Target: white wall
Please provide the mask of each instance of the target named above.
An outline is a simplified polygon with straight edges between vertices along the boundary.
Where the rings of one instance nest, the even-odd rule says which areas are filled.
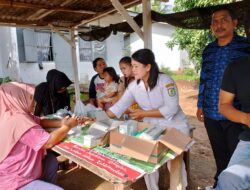
[[[124,56],[123,53],[124,41],[123,37],[123,33],[117,33],[117,35],[113,35],[107,39],[107,64],[110,66],[114,67],[117,72],[117,73],[121,73],[119,67],[119,60]]]
[[[79,62],[79,71],[80,83],[87,83],[86,79],[86,77],[88,81],[92,79],[91,78],[95,73],[96,75],[96,73],[93,68],[92,66],[92,62]]]
[[[22,81],[27,83],[38,84],[46,81],[46,76],[48,71],[55,68],[55,63],[53,62],[43,62],[43,68],[41,71],[40,68],[39,70],[38,63],[20,63],[20,69],[21,77]]]
[[[9,28],[5,27],[0,27],[0,37],[1,35],[0,42],[1,46],[0,47],[0,77],[2,78],[7,76],[7,73],[4,72],[4,67],[6,66],[8,58],[7,43],[10,43],[7,40],[8,36],[7,31],[8,33]]]
[[[55,33],[53,33],[52,36],[53,49],[54,57],[54,62],[43,62],[43,69],[41,70],[39,69],[38,64],[39,63],[21,63],[20,65],[20,69],[23,82],[28,82],[32,77],[32,83],[37,84],[46,81],[46,76],[48,71],[52,69],[57,69],[65,73],[70,79],[74,81],[73,68],[72,64],[71,49],[70,45],[61,37]],[[65,36],[69,37],[69,34]]]
[[[46,75],[49,70],[55,68],[63,72],[72,80],[74,80],[71,52],[71,48],[67,42],[55,33],[54,32],[52,38],[53,42],[54,58],[55,62],[43,62],[43,70],[40,70],[37,63],[21,63],[20,68],[22,80],[25,82],[31,82],[29,78],[32,78],[32,83],[37,84],[46,80]],[[106,46],[107,50],[107,63],[109,66],[113,66],[116,70],[120,72],[118,62],[122,56],[123,40],[123,33],[119,33],[116,35],[111,35],[107,40]],[[92,62],[79,62],[79,55],[77,55],[78,65],[78,70],[80,82],[86,83],[86,80],[90,80],[93,75],[96,74],[92,66]],[[123,21],[119,13],[115,13],[117,14],[107,16],[107,17],[103,18],[91,23],[93,25],[107,26],[112,23],[117,23]],[[4,52],[0,50],[0,53]],[[77,54],[79,53],[77,50]],[[0,72],[1,75],[1,69]]]
[[[17,72],[15,68],[11,69],[6,67],[8,62],[9,57],[11,57],[12,61],[16,64],[16,66],[20,68],[20,80],[27,83],[37,84],[41,82],[45,81],[46,75],[48,70],[55,68],[55,64],[52,62],[45,62],[43,63],[44,69],[40,70],[38,66],[38,63],[19,63],[17,49],[16,33],[16,29],[15,28],[5,27],[0,27],[0,37],[1,35],[0,42],[1,46],[0,47],[0,78],[10,76],[12,80],[18,80]]]
[[[182,50],[180,51],[181,57],[181,63],[182,63],[181,67],[182,69],[185,68],[190,68],[194,69],[195,67],[195,66],[191,60],[189,59],[189,55],[187,50]]]
[[[106,53],[107,53],[106,57],[107,57],[106,61],[108,65],[113,67],[116,69],[117,73],[121,73],[120,72],[118,61],[123,57],[123,52],[122,50],[124,45],[123,44],[123,34],[121,33],[117,33],[117,35],[115,35],[111,34],[106,40]],[[108,15],[103,18],[101,18],[88,24],[88,26],[94,25],[103,27],[108,26],[111,24],[115,24],[123,21],[123,19],[119,13],[114,13],[116,14]],[[92,63],[93,62],[80,62],[79,65],[79,70],[80,82],[85,82],[86,78],[88,78],[88,80],[91,80],[92,76],[96,74],[96,73],[93,68]]]
[[[116,34],[118,35],[113,35],[113,34],[108,38],[106,40],[106,51],[107,55],[105,56],[107,57],[106,62],[108,66],[110,66],[114,67],[118,74],[119,73],[120,75],[119,63],[118,65],[119,60],[123,57],[123,34],[121,33]],[[84,82],[84,80],[87,76],[88,80],[91,80],[92,76],[96,74],[96,73],[93,68],[92,63],[93,62],[80,62],[79,65],[79,73],[81,82]]]
[[[32,83],[37,84],[44,81],[48,70],[55,68],[64,72],[70,79],[74,79],[73,75],[73,71],[71,53],[71,49],[68,43],[57,34],[53,33],[52,40],[53,40],[54,56],[55,62],[43,62],[44,69],[40,70],[37,63],[20,63],[20,72],[21,78],[24,82],[28,82]],[[172,70],[177,70],[182,67],[181,62],[188,62],[188,57],[186,52],[181,51],[176,47],[172,50],[166,47],[166,42],[170,39],[171,35],[174,31],[174,27],[166,24],[154,23],[152,31],[153,31],[153,50],[156,56],[156,60],[160,67],[168,67]],[[106,59],[108,66],[113,66],[120,75],[120,71],[118,61],[124,56],[123,53],[124,42],[123,39],[123,33],[119,33],[116,35],[112,35],[106,39],[106,47],[107,59]],[[11,43],[11,35],[9,27],[0,27],[0,44],[1,42],[0,51],[0,77],[4,77],[9,76],[9,71],[5,68],[7,63],[9,54],[11,51],[10,45]],[[92,62],[78,62],[78,69],[80,82],[86,83],[86,79],[90,80],[93,75],[96,74],[92,66]],[[133,32],[130,39],[131,45],[131,53],[143,47],[143,41]],[[80,56],[77,56],[78,61]],[[13,31],[12,33],[12,39],[13,37]],[[77,54],[78,52],[78,48],[77,46]]]
[[[55,33],[53,33],[53,38],[52,36],[53,41],[54,57],[55,65],[56,69],[57,69],[63,72],[72,80],[74,80],[74,76],[72,62],[71,50],[71,46],[61,37]],[[67,36],[69,39],[69,35],[64,35]]]
[[[152,28],[152,49],[155,55],[156,61],[158,63],[159,67],[168,67],[172,70],[177,70],[182,67],[181,64],[182,57],[181,56],[180,50],[178,50],[178,47],[174,47],[173,50],[172,50],[166,46],[167,41],[169,41],[173,32],[175,30],[173,26],[167,24],[157,23],[153,23]],[[131,44],[131,53],[135,52],[135,51],[144,47],[143,42],[138,36],[137,34],[133,33],[130,38]]]
[[[16,30],[14,27],[0,27],[0,37],[1,35],[0,44],[1,44],[0,49],[1,54],[0,61],[0,77],[10,77],[10,79],[15,81],[19,81],[22,79],[20,78],[19,65],[18,52]]]

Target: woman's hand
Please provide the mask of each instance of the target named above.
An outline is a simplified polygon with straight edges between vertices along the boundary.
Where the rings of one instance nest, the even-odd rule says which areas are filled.
[[[50,133],[50,137],[46,143],[45,142],[44,148],[47,149],[51,148],[52,147],[56,144],[60,142],[62,139],[66,137],[69,130],[74,127],[78,124],[77,117],[73,115],[72,117],[67,116],[61,120],[61,127],[57,129]]]
[[[62,126],[69,126],[67,127],[72,128],[78,125],[78,117],[74,115],[72,117],[66,116],[66,117],[62,119],[61,124],[62,122]]]
[[[139,121],[143,120],[143,119],[145,116],[145,110],[139,109],[138,109],[134,110],[134,111],[129,113],[129,116],[133,119]]]
[[[77,119],[79,125],[90,124],[94,122],[94,119],[87,117],[83,116],[79,116]]]

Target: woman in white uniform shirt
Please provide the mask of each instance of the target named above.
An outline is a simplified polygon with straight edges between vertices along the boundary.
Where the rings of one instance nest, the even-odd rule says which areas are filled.
[[[142,120],[149,123],[156,124],[169,127],[173,127],[189,136],[189,127],[185,116],[179,105],[179,101],[178,92],[175,82],[168,76],[159,72],[159,69],[152,51],[148,49],[141,49],[132,54],[132,70],[136,81],[131,82],[123,95],[120,100],[109,109],[106,113],[111,117],[115,117],[120,118],[126,109],[130,106],[133,101],[137,102],[140,108],[134,111],[129,114],[132,119],[138,120]],[[146,177],[145,178],[147,186],[149,190],[158,190],[158,182],[159,176],[158,172],[155,172]]]

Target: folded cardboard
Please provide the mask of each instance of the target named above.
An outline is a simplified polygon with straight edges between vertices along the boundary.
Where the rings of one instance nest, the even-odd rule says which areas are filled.
[[[127,135],[125,134],[121,134],[118,130],[114,130],[110,132],[110,150],[114,152],[134,158],[140,160],[147,162],[154,163],[159,163],[162,158],[166,152],[170,149],[176,153],[176,154],[180,154],[184,151],[188,149],[193,144],[193,140],[191,138],[174,128],[166,128],[162,135],[160,136],[158,140],[149,140]],[[137,131],[142,131],[146,128],[154,127],[153,125],[146,123],[142,123],[138,122]]]
[[[101,111],[96,113],[96,122],[93,123],[90,127],[87,132],[88,135],[91,135],[97,138],[101,138],[101,137],[105,136],[105,134],[114,129],[118,127],[121,123],[121,121],[114,120],[109,118],[106,113],[107,112]]]
[[[90,135],[80,135],[75,137],[71,137],[69,140],[74,144],[76,144],[85,148],[93,148],[97,146],[103,146],[108,145],[109,139],[109,133],[106,134],[106,135],[101,138],[96,139],[96,138]]]
[[[74,136],[76,137],[71,138],[71,142],[87,148],[92,148],[99,145],[107,145],[109,141],[109,135],[110,131],[118,127],[121,122],[122,121],[118,121],[110,119],[108,117],[104,111],[98,111],[96,115],[96,122],[95,122],[87,129],[86,133],[79,133]]]
[[[139,137],[144,139],[151,140],[157,140],[161,134],[162,134],[165,129],[165,127],[157,125],[154,126],[147,129],[143,132],[141,134]]]

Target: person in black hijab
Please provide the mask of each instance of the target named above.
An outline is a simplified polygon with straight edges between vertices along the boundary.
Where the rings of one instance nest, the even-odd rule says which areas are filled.
[[[36,104],[34,115],[38,116],[52,114],[56,112],[58,110],[67,107],[68,110],[70,110],[70,99],[69,95],[67,91],[67,87],[72,84],[72,82],[64,73],[59,71],[55,69],[51,69],[53,70],[48,71],[46,78],[47,82],[40,83],[37,87],[36,85],[34,97]]]

